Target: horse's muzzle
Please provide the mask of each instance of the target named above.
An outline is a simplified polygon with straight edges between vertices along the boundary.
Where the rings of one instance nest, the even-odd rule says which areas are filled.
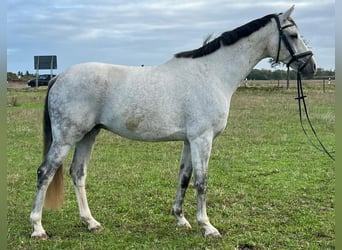
[[[307,75],[315,75],[317,71],[316,61],[314,57],[312,56],[308,56],[307,58],[303,58],[303,63],[301,67],[300,65],[301,70],[300,70],[302,74]]]

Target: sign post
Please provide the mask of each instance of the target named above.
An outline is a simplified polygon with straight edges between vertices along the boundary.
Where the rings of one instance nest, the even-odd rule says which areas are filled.
[[[39,70],[50,70],[51,78],[52,78],[53,73],[53,69],[57,69],[57,56],[55,55],[48,55],[44,56],[34,56],[34,67],[36,71],[36,86],[38,89],[38,84]]]

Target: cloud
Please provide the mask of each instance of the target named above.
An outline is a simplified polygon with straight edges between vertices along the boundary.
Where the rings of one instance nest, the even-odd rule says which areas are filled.
[[[53,3],[40,0],[25,1],[21,0],[13,0],[8,2],[7,28],[8,48],[8,70],[33,70],[33,56],[44,54],[57,54],[59,63],[59,69],[62,70],[73,64],[88,61],[100,61],[119,64],[139,65],[143,63],[147,65],[159,64],[171,58],[173,54],[179,51],[198,47],[206,35],[213,33],[216,35],[239,26],[251,20],[270,13],[287,11],[291,4],[287,1],[254,0],[238,1],[216,0],[162,0],[158,1],[146,0],[135,0],[131,1],[117,0],[113,1],[103,0],[96,1],[84,0],[60,0]],[[294,17],[299,26],[301,32],[313,48],[315,53],[330,53],[324,56],[324,65],[334,65],[334,55],[330,54],[334,48],[334,1],[325,0],[319,1],[307,1],[297,2]]]

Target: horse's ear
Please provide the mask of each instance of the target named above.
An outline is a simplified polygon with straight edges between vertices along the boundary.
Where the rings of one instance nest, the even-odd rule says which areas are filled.
[[[291,8],[281,15],[280,18],[281,20],[279,21],[283,22],[287,21],[291,15],[295,7],[295,5],[292,5]]]

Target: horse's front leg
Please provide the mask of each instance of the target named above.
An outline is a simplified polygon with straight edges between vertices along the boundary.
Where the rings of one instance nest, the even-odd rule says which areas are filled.
[[[206,195],[207,185],[208,169],[208,165],[212,144],[213,137],[209,136],[203,136],[191,141],[191,153],[192,163],[194,171],[195,182],[195,186],[197,193],[197,220],[200,225],[205,229],[205,236],[212,236],[217,237],[221,236],[218,230],[211,224],[207,215],[206,208]]]
[[[176,218],[178,222],[178,225],[187,228],[191,229],[191,226],[187,219],[184,217],[183,208],[182,208],[186,191],[188,187],[191,178],[192,172],[191,155],[189,142],[184,142],[184,144],[181,158],[179,174],[179,182],[178,186],[174,205],[172,211],[173,214]]]

